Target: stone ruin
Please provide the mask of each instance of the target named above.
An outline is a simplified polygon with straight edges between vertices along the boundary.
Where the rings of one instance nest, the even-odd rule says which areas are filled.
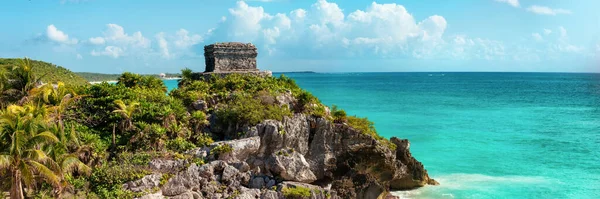
[[[257,49],[253,44],[249,43],[247,44],[235,42],[229,42],[227,43],[217,43],[209,45],[204,47],[205,55],[206,68],[205,72],[258,72],[256,58],[258,54]]]
[[[204,47],[205,54],[204,52],[206,68],[203,73],[195,73],[192,78],[197,80],[208,78],[214,75],[220,76],[222,77],[232,73],[241,74],[245,74],[263,76],[272,76],[271,71],[260,71],[257,67],[257,63],[256,58],[258,54],[257,47],[250,43],[230,42],[210,44]]]

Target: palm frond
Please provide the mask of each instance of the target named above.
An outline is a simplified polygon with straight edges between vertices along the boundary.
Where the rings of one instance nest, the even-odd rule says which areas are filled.
[[[13,161],[13,160],[12,156],[8,155],[0,155],[0,169],[2,169],[10,167]]]
[[[56,186],[57,185],[59,185],[60,179],[60,177],[53,171],[44,165],[38,162],[34,161],[26,161],[28,165],[35,169],[35,172],[36,170],[38,174],[44,178],[46,182]]]
[[[38,144],[52,143],[59,142],[59,139],[52,133],[48,131],[46,131],[35,135],[27,141],[29,141],[27,146],[34,146]]]
[[[76,156],[72,154],[68,154],[70,155],[65,156],[61,164],[61,169],[63,173],[71,173],[75,171],[86,174],[90,174],[91,172],[91,168],[86,165]]]

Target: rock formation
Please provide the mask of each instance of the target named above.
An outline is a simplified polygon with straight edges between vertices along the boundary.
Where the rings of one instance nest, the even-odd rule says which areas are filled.
[[[153,194],[146,196],[152,198],[285,198],[285,187],[302,187],[311,191],[311,198],[386,198],[391,190],[403,190],[437,184],[436,180],[430,179],[422,164],[413,158],[409,150],[409,141],[396,138],[391,139],[397,146],[395,150],[390,149],[371,136],[363,134],[345,124],[335,124],[323,118],[297,114],[292,117],[286,118],[283,122],[268,120],[249,128],[250,132],[238,139],[213,143],[209,146],[192,150],[187,153],[206,159],[208,163],[201,165],[192,164],[188,168],[181,169],[182,162],[153,160],[150,166],[158,171],[171,168],[182,171],[171,178],[161,188],[161,195]],[[142,188],[153,188],[156,184],[156,173],[123,186],[129,190],[138,191]],[[233,150],[227,154],[211,155],[211,148],[225,144],[231,146]]]
[[[350,125],[302,113],[296,113],[286,117],[282,121],[266,120],[252,126],[241,124],[232,124],[227,121],[222,121],[213,114],[208,116],[209,125],[203,132],[211,134],[213,138],[226,138],[227,140],[213,143],[207,146],[187,151],[187,155],[204,160],[201,166],[186,160],[165,160],[157,159],[150,161],[149,168],[155,173],[138,180],[124,184],[122,188],[136,192],[160,189],[160,191],[144,196],[143,198],[261,198],[269,199],[290,198],[311,198],[315,199],[336,198],[395,198],[388,193],[393,190],[405,190],[438,183],[429,177],[422,164],[410,155],[408,140],[392,139],[390,144],[381,139],[354,129]],[[206,46],[207,71],[218,72],[248,72],[257,71],[255,59],[256,49],[252,44],[226,43]],[[288,108],[297,107],[300,103],[289,90],[275,97],[275,105]],[[217,102],[209,100],[198,100],[189,105],[195,110],[213,110],[218,108]],[[167,181],[161,179],[163,173],[174,174]],[[226,128],[221,124],[230,124]],[[327,108],[325,114],[330,114]]]

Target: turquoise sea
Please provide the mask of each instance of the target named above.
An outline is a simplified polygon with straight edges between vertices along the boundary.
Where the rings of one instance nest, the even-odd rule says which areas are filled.
[[[303,88],[311,92],[328,105],[336,104],[350,114],[366,117],[375,122],[378,132],[385,137],[395,136],[410,139],[412,154],[424,164],[431,177],[439,181],[441,185],[393,193],[403,198],[572,198],[577,199],[600,198],[600,74],[521,73],[308,73],[293,73],[285,75],[293,78]],[[176,83],[168,82],[169,87],[176,87]]]

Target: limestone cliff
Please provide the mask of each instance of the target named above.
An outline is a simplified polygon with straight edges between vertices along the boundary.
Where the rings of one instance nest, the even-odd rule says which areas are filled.
[[[390,140],[397,146],[394,151],[372,136],[361,133],[346,124],[334,123],[324,118],[297,113],[281,121],[267,120],[254,126],[239,126],[225,130],[220,128],[209,129],[213,134],[230,136],[236,132],[246,132],[230,140],[213,143],[209,146],[192,150],[187,153],[203,159],[208,163],[201,165],[171,161],[154,160],[150,166],[157,172],[164,172],[164,168],[181,171],[160,187],[161,191],[143,198],[327,198],[387,198],[391,190],[402,190],[437,184],[437,182],[429,177],[422,164],[413,158],[409,150],[409,141],[396,138]],[[155,174],[131,183],[126,188],[133,191],[139,190],[139,187],[150,188],[157,186]],[[311,192],[307,195],[293,195],[289,190],[297,187]],[[233,150],[226,153],[218,153],[213,148],[227,145]],[[219,118],[213,118],[212,122],[216,123]]]

